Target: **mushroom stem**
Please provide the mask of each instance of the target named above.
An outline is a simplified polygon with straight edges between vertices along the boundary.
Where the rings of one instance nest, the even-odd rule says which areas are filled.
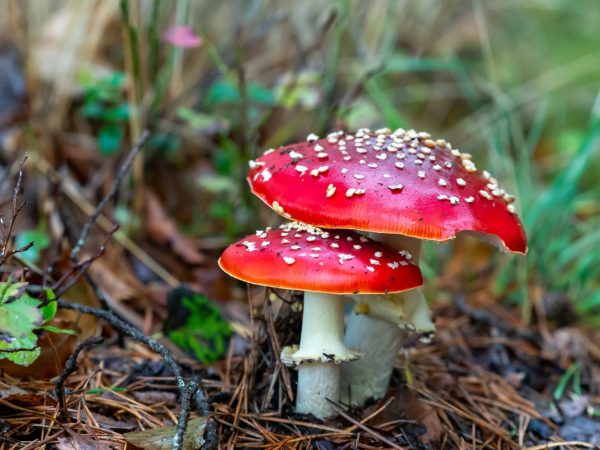
[[[404,328],[424,332],[433,332],[435,328],[430,317],[430,312],[421,289],[418,288],[398,294],[359,296],[352,297],[357,301],[356,311],[350,315],[345,337],[345,344],[363,352],[364,356],[360,360],[343,365],[341,373],[341,385],[340,398],[343,403],[361,406],[369,399],[378,399],[384,396],[387,390],[397,356],[402,344],[400,328]],[[411,253],[413,262],[418,263],[421,246],[421,240],[399,235],[375,235],[377,239],[383,243],[398,250],[405,249]]]
[[[319,418],[323,418],[333,415],[334,411],[327,399],[339,402],[339,393],[340,361],[357,358],[356,354],[349,350],[343,343],[343,318],[344,296],[306,292],[304,297],[303,322],[299,350],[289,357],[299,365],[296,411],[300,413],[309,413]]]
[[[383,320],[373,318],[367,315],[353,313],[346,331],[346,344],[362,350],[365,356],[360,360],[345,364],[342,366],[340,398],[343,404],[362,406],[370,398],[380,399],[387,390],[396,358],[402,344],[401,335],[397,326]]]

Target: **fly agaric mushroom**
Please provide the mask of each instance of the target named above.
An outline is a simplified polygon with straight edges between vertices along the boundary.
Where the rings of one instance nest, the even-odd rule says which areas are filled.
[[[382,244],[350,231],[329,231],[292,222],[275,229],[262,230],[228,247],[219,260],[220,267],[231,276],[253,284],[304,291],[303,321],[300,344],[297,349],[287,348],[282,351],[282,361],[289,366],[298,367],[297,412],[310,413],[322,419],[333,414],[333,409],[327,399],[337,402],[339,398],[340,363],[360,358],[360,353],[348,348],[343,342],[343,320],[344,294],[380,294],[386,292],[397,292],[417,287],[423,283],[419,268],[395,251]]]
[[[526,236],[513,204],[515,198],[499,187],[498,182],[486,171],[478,171],[469,154],[461,152],[442,139],[434,140],[428,133],[399,129],[393,132],[388,129],[375,130],[363,129],[354,134],[334,132],[321,139],[311,133],[304,142],[269,150],[250,164],[249,182],[253,193],[279,214],[315,226],[353,229],[376,233],[392,234],[381,238],[391,247],[409,249],[412,253],[413,261],[417,263],[422,239],[441,241],[452,239],[460,232],[468,232],[509,251],[519,253],[526,253]],[[366,315],[355,315],[350,318],[346,342],[360,343],[366,358],[347,366],[347,383],[352,385],[352,400],[360,404],[370,396],[379,399],[385,392],[400,343],[395,321],[390,325]],[[385,319],[389,308],[400,314],[408,315],[399,306],[404,300],[422,322],[416,326],[426,330],[428,319],[427,307],[421,290],[388,297],[388,303],[371,301],[362,307],[373,316]],[[368,350],[380,348],[379,339],[387,326],[389,335],[388,356],[374,355]],[[382,369],[376,361],[386,361],[387,369]],[[385,306],[381,311],[375,311],[373,306]]]

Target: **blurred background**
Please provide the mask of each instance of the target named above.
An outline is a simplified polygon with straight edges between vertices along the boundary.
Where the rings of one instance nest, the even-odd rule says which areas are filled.
[[[145,128],[150,131],[149,143],[99,224],[107,233],[111,216],[121,226],[105,256],[91,267],[95,278],[148,331],[155,316],[164,320],[165,288],[184,282],[211,298],[224,301],[243,297],[244,291],[220,273],[215,263],[220,251],[237,237],[280,220],[249,193],[245,179],[249,161],[268,148],[304,139],[307,133],[364,127],[415,128],[449,140],[456,147],[473,154],[478,166],[489,169],[517,198],[517,205],[529,235],[528,257],[504,255],[469,238],[444,245],[428,244],[423,258],[429,300],[443,304],[458,289],[480,304],[502,301],[516,308],[526,322],[538,317],[600,326],[600,94],[600,5],[597,0],[514,0],[300,1],[88,0],[0,0],[0,85],[1,193],[4,204],[12,197],[12,178],[24,153],[28,153],[24,191],[28,204],[16,227],[18,242],[36,242],[22,258],[37,267],[58,262],[73,223],[80,223],[107,190],[130,147]]]

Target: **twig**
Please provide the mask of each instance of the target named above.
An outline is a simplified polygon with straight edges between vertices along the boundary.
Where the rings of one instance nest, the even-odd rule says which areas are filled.
[[[210,412],[209,407],[208,401],[206,393],[203,389],[197,389],[194,394],[194,400],[196,407],[196,409],[201,416],[208,416]]]
[[[119,226],[115,226],[109,233],[104,242],[98,249],[96,253],[83,261],[77,261],[70,270],[66,273],[57,281],[52,285],[52,290],[56,292],[56,296],[59,297],[77,282],[81,277],[86,275],[89,268],[94,261],[98,259],[104,254],[109,241],[117,230]],[[57,292],[59,288],[61,292]]]
[[[216,450],[218,445],[217,422],[212,418],[208,418],[206,422],[204,438],[205,438],[203,450]]]
[[[199,383],[195,380],[191,380],[180,392],[180,397],[179,401],[180,405],[180,412],[176,429],[176,432],[173,439],[173,448],[183,448],[183,440],[185,433],[189,414],[191,407],[191,399],[199,388]]]
[[[333,401],[329,400],[333,408],[339,415],[367,433],[376,439],[387,445],[391,448],[402,450],[402,447],[395,443],[390,440],[378,432],[365,425],[344,412],[344,410],[340,407]]]
[[[7,258],[16,253],[27,250],[33,244],[29,244],[21,248],[10,251],[8,250],[14,224],[18,215],[24,206],[26,202],[24,201],[19,204],[18,199],[21,192],[23,176],[23,168],[28,156],[25,156],[19,165],[17,180],[13,191],[12,202],[12,215],[7,227],[3,219],[0,215],[0,221],[4,229],[4,235],[2,244],[2,248],[0,252],[0,265],[4,264]]]
[[[10,353],[25,352],[29,352],[34,351],[39,347],[37,346],[33,346],[35,347],[21,348],[4,348],[0,350],[0,353]]]
[[[67,360],[63,371],[57,380],[55,386],[55,393],[58,401],[59,407],[63,412],[65,420],[69,421],[69,417],[65,401],[64,383],[69,376],[77,370],[77,358],[82,351],[89,349],[103,342],[103,338],[99,336],[93,336],[78,344]]]
[[[208,417],[210,411],[207,397],[205,391],[201,388],[196,390],[194,396],[194,400],[198,414],[207,418],[204,435],[205,439],[203,450],[216,450],[218,442],[217,423],[214,419]]]
[[[160,355],[168,366],[176,381],[180,397],[180,411],[177,429],[173,439],[172,450],[181,450],[183,445],[183,439],[186,429],[185,429],[190,410],[190,399],[200,388],[200,381],[193,380],[187,385],[183,376],[182,369],[170,352],[165,346],[156,340],[146,335],[139,330],[114,315],[112,311],[95,308],[84,305],[68,302],[64,300],[57,300],[59,308],[70,309],[83,314],[89,314],[106,321],[118,331],[122,334],[144,344],[154,352]],[[102,294],[98,290],[98,296]],[[206,393],[202,396],[206,399]],[[206,408],[208,411],[208,406],[202,406]],[[195,400],[199,399],[196,395]]]
[[[117,317],[112,311],[95,308],[84,305],[68,302],[64,300],[57,300],[59,308],[70,309],[83,314],[89,314],[106,321],[121,333],[133,339],[146,345],[154,352],[160,355],[166,362],[174,376],[179,389],[184,389],[186,384],[182,374],[182,370],[169,351],[165,346],[156,340],[144,334],[139,330]]]
[[[138,139],[130,151],[127,157],[119,169],[118,173],[113,181],[109,190],[97,205],[95,209],[86,222],[83,227],[76,243],[72,250],[71,255],[72,261],[77,259],[93,226],[107,203],[115,196],[120,185],[125,175],[129,172],[137,154],[140,152],[150,135],[149,130],[143,130]]]
[[[89,216],[95,211],[95,207],[80,191],[79,185],[68,175],[59,175],[57,171],[49,164],[49,162],[38,155],[32,154],[32,160],[38,170],[50,179],[54,183],[58,185],[63,193],[85,214]],[[158,263],[136,243],[124,233],[115,233],[114,238],[120,245],[138,259],[155,274],[173,288],[177,287],[182,283]],[[97,219],[97,223],[99,227],[108,233],[113,229],[114,225],[104,214],[100,214]]]

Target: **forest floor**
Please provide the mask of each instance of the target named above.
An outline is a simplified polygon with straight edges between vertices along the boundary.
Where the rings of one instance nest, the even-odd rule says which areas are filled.
[[[181,361],[187,375],[200,374],[221,448],[393,448],[436,449],[441,448],[496,449],[597,448],[600,443],[600,421],[592,419],[600,410],[600,398],[596,390],[600,376],[600,335],[569,327],[551,329],[546,326],[524,327],[514,312],[493,304],[467,305],[461,297],[436,310],[438,332],[430,345],[409,341],[395,371],[393,386],[384,399],[361,410],[347,410],[340,405],[338,417],[324,422],[293,413],[294,372],[281,365],[277,356],[281,346],[296,339],[301,315],[295,311],[293,300],[270,301],[254,296],[252,320],[239,325],[224,360],[204,367],[191,360]],[[59,408],[53,380],[18,381],[6,375],[0,378],[0,425],[4,434],[2,449],[67,448],[125,449],[127,436],[131,442],[145,442],[144,448],[160,448],[153,435],[126,435],[141,429],[159,429],[168,440],[174,430],[161,428],[175,423],[179,405],[176,386],[165,362],[140,344],[115,337],[83,354],[77,371],[66,380],[66,410]],[[204,432],[205,416],[188,426]],[[193,434],[189,448],[194,448],[201,440],[202,432]]]

